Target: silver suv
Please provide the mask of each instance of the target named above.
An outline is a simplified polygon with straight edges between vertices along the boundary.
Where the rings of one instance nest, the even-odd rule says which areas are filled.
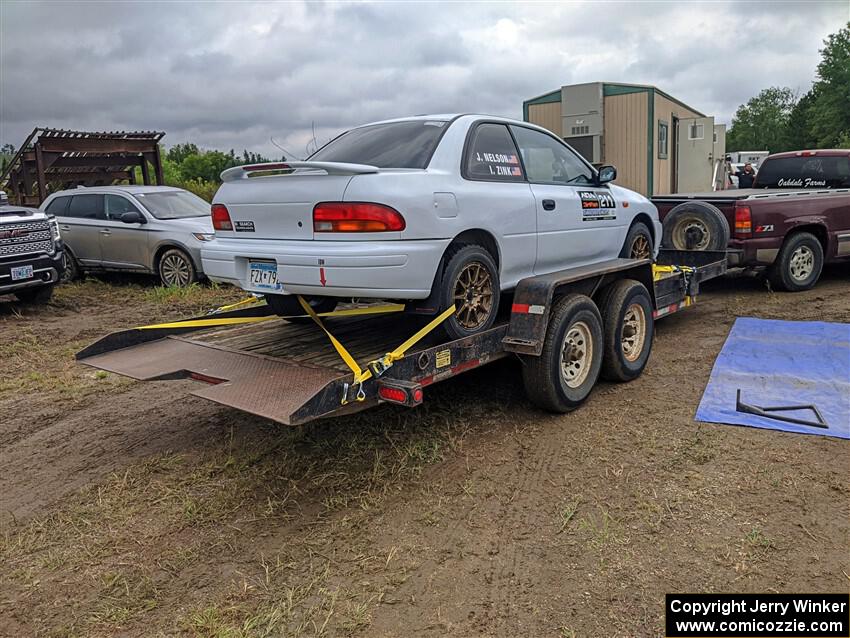
[[[131,271],[157,274],[165,286],[186,286],[203,276],[200,253],[201,246],[214,237],[209,204],[197,196],[183,189],[163,186],[128,186],[82,187],[54,193],[43,202],[41,209],[57,218],[65,245],[67,279],[73,279],[85,271]]]

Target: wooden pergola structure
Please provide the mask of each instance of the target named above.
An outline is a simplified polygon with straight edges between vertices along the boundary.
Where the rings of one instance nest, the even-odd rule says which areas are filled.
[[[121,182],[136,183],[136,167],[140,167],[143,184],[151,184],[151,165],[157,185],[164,184],[159,143],[165,132],[146,131],[134,132],[86,132],[36,127],[32,132],[0,176],[0,183],[11,191],[11,200],[18,205],[38,206],[52,192],[78,186],[101,186]]]

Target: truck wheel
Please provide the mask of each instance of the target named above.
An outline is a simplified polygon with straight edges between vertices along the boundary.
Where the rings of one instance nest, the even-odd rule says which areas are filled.
[[[665,248],[670,248],[678,250],[725,250],[730,240],[730,231],[729,224],[722,212],[714,205],[699,201],[689,201],[676,205],[666,216],[663,223],[663,231],[662,244]]]
[[[642,222],[636,222],[630,228],[620,253],[619,257],[623,258],[638,259],[652,259],[654,255],[652,234],[647,226]]]
[[[587,398],[599,376],[603,355],[603,334],[602,321],[597,307],[589,297],[577,294],[569,294],[556,301],[552,309],[541,356],[523,356],[523,378],[526,394],[536,406],[552,412],[565,413],[576,408]]]
[[[296,316],[306,314],[296,295],[285,295],[267,294],[265,297],[267,303],[274,313],[282,317],[289,317],[288,321],[295,323],[312,323],[313,319],[308,316]],[[331,312],[336,308],[339,299],[332,297],[323,297],[319,296],[313,297],[304,297],[310,306],[317,314]]]
[[[792,292],[796,292],[810,289],[815,286],[820,276],[824,261],[823,249],[819,241],[813,234],[806,232],[799,232],[787,237],[775,261],[768,270],[768,277],[773,288]]]
[[[457,308],[456,312],[441,324],[451,340],[461,338],[487,330],[494,324],[498,310],[500,298],[500,286],[498,270],[492,257],[486,249],[477,245],[460,245],[451,250],[447,256],[440,297],[442,310],[455,304]]]
[[[639,376],[645,367],[650,355],[654,333],[653,308],[650,295],[644,285],[637,281],[629,279],[623,279],[610,284],[603,292],[599,303],[605,338],[604,343],[601,376],[607,380],[624,382],[629,381]]]
[[[183,251],[177,248],[173,248],[165,251],[160,258],[158,266],[158,272],[162,284],[167,287],[185,287],[197,281],[197,273],[191,258]]]
[[[14,292],[15,297],[21,302],[29,304],[47,304],[51,298],[55,284],[51,284],[32,288],[28,288],[20,290]]]

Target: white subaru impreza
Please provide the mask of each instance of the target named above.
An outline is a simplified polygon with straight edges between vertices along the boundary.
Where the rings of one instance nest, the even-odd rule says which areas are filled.
[[[595,168],[551,132],[521,121],[481,115],[430,115],[373,123],[344,132],[304,161],[244,166],[226,170],[211,209],[215,238],[202,249],[203,271],[214,281],[229,282],[251,292],[261,293],[280,316],[303,314],[295,295],[304,295],[318,312],[330,312],[341,298],[368,298],[412,301],[435,312],[456,303],[457,311],[444,325],[452,337],[466,336],[493,326],[501,293],[513,289],[522,278],[621,257],[654,257],[662,234],[656,207],[642,195],[610,183],[617,176],[614,167]]]

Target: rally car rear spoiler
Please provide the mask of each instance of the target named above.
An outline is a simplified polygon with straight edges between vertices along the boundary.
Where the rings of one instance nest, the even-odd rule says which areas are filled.
[[[329,175],[351,175],[377,173],[380,169],[375,166],[360,164],[333,162],[311,161],[285,161],[287,162],[265,163],[233,167],[222,172],[220,176],[222,182],[231,182],[248,178],[255,173],[267,173],[286,174],[280,171],[291,171],[299,169],[305,169],[320,170]]]

